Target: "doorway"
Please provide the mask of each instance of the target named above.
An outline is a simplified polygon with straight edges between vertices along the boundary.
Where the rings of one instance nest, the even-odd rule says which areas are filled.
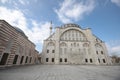
[[[18,57],[18,55],[15,55],[14,59],[13,64],[16,64]]]
[[[0,62],[0,65],[5,65],[9,54],[8,53],[4,53]]]
[[[23,62],[24,56],[22,56],[21,59],[20,64],[24,63]]]

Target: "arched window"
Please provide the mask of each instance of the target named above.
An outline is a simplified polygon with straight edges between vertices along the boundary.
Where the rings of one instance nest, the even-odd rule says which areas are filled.
[[[62,58],[60,58],[60,62],[62,62]]]
[[[90,61],[91,64],[93,62],[91,58]]]
[[[85,59],[86,64],[88,61],[88,59]]]
[[[49,58],[46,58],[46,62],[50,61],[49,60]]]
[[[67,58],[66,57],[64,61],[67,62]]]
[[[106,63],[105,59],[103,59],[103,63]]]
[[[47,53],[49,53],[49,50],[47,48]]]
[[[101,51],[101,54],[103,54],[103,51]]]
[[[70,30],[68,30],[63,33],[60,38],[61,42],[62,40],[65,41],[63,40],[67,41],[65,40],[70,41],[86,41],[87,40],[84,34],[78,30],[72,29]],[[66,36],[66,34],[67,34],[67,35]],[[69,36],[70,35],[72,36]]]
[[[52,58],[52,62],[54,62],[54,58]]]

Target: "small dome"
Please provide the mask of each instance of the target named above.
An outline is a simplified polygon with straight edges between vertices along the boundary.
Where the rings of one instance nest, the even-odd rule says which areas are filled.
[[[14,27],[17,31],[23,34],[25,33],[20,29],[21,28],[16,27]]]
[[[61,26],[63,27],[79,27],[80,29],[80,26],[76,24],[68,23],[70,24],[65,24]]]
[[[19,28],[18,27],[14,27],[21,35],[27,38],[27,37],[23,31]]]

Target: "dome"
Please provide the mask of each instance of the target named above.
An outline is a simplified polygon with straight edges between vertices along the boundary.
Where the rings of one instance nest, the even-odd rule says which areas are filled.
[[[21,28],[16,27],[14,27],[17,31],[23,34],[25,33],[20,29]]]
[[[14,27],[21,35],[27,38],[27,37],[23,31],[19,28],[18,27]]]
[[[61,26],[64,27],[79,27],[80,29],[80,26],[76,24],[70,23],[69,24],[65,24]]]

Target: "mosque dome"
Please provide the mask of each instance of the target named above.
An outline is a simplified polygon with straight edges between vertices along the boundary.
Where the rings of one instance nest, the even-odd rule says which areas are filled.
[[[23,31],[19,28],[18,27],[14,27],[16,30],[18,32],[23,36],[27,38],[27,37]]]
[[[21,28],[16,27],[14,27],[17,31],[23,34],[25,33],[20,29]]]

